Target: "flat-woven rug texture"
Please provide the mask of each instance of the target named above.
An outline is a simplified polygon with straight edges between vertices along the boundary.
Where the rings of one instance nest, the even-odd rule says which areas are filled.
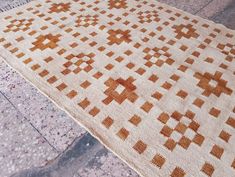
[[[230,29],[152,0],[35,0],[25,5],[0,14],[0,55],[5,61],[81,124],[94,136],[143,176],[170,176],[174,177],[193,176],[207,176],[228,177],[235,176],[235,39],[235,31]]]

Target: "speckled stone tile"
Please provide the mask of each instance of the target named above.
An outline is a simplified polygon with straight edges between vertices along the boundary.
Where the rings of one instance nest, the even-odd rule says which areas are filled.
[[[86,131],[73,121],[65,112],[61,110],[56,106],[46,97],[30,84],[26,81],[2,61],[0,63],[0,90],[20,111],[38,130],[58,151],[63,151],[72,143],[75,138],[79,136]]]
[[[0,155],[0,177],[7,177],[16,172],[34,166],[40,166],[45,165],[49,161],[55,158],[58,154],[48,143],[23,117],[10,103],[7,99],[5,99],[0,93]]]
[[[230,4],[234,4],[235,2],[234,0],[214,0],[211,2],[206,6],[199,12],[196,14],[204,18],[210,18],[216,14],[217,13],[221,13],[224,9],[225,8]],[[228,14],[227,14],[228,16],[230,15]]]
[[[222,9],[222,8],[218,11],[211,17],[209,18],[212,20],[218,23],[222,23],[223,24],[227,27],[231,29],[235,29],[235,0],[224,0],[226,1],[230,1],[230,3],[227,3],[227,7],[226,5],[225,8]],[[215,0],[217,1],[219,0]]]
[[[163,3],[165,3],[172,6],[188,12],[192,14],[195,14],[199,11],[209,3],[213,0],[156,0]]]
[[[21,5],[30,1],[31,0],[0,0],[0,12],[3,11],[5,11]]]

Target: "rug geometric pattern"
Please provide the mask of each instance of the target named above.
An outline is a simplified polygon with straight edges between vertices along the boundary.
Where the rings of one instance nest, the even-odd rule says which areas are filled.
[[[143,0],[58,0],[38,0],[0,15],[0,54],[7,62],[70,114],[102,142],[141,174],[145,176],[170,176],[174,177],[193,176],[232,176],[235,172],[235,70],[235,32],[224,27],[194,16],[152,0],[147,1]]]

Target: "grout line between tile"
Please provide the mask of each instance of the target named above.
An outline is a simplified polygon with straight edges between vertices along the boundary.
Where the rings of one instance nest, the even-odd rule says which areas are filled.
[[[49,144],[49,147],[50,145],[53,149],[54,150],[58,153],[60,154],[61,152],[54,147],[47,139],[47,138],[43,136],[41,132],[22,114],[24,113],[21,113],[21,112],[11,101],[1,90],[0,93],[15,109],[23,118],[25,120],[32,126],[35,131],[39,133],[42,138]]]
[[[215,0],[211,0],[202,7],[194,13],[193,14],[195,15],[199,13],[200,12],[205,8],[211,3]]]

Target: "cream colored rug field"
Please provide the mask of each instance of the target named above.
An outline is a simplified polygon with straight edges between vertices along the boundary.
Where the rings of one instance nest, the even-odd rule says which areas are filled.
[[[209,176],[228,177],[235,176],[235,41],[235,32],[222,26],[152,0],[37,0],[18,8],[0,14],[0,56],[4,60],[55,102],[60,107],[65,110],[79,123],[111,150],[126,162],[140,174],[144,176],[170,176],[174,177],[193,176]]]

